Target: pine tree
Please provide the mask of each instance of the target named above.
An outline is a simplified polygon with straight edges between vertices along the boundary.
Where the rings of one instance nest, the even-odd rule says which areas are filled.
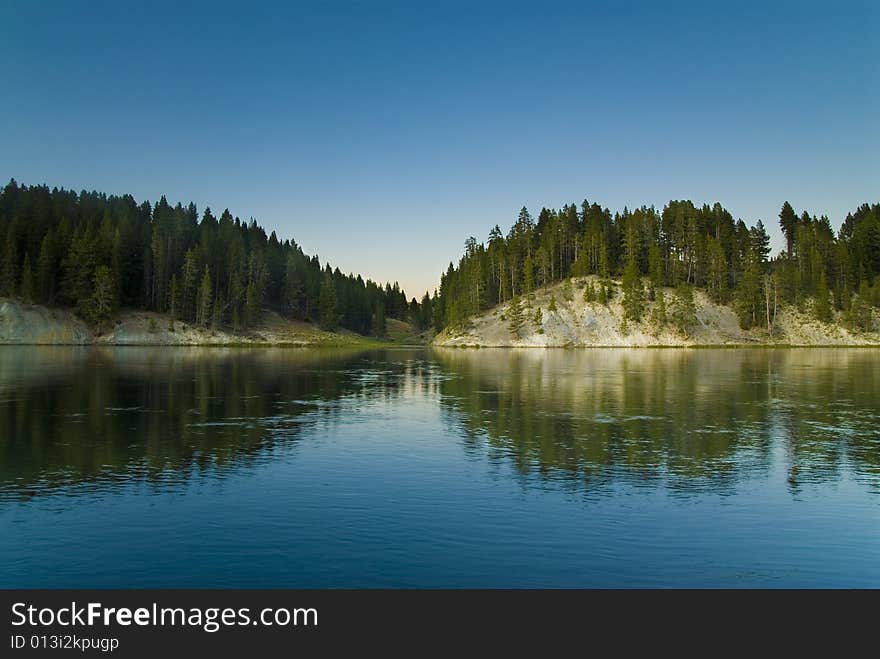
[[[680,282],[676,288],[673,304],[672,319],[675,327],[687,337],[690,333],[690,329],[695,325],[697,321],[695,304],[693,291],[690,285],[685,282]]]
[[[533,317],[533,322],[536,328],[537,333],[542,334],[544,333],[543,324],[543,313],[540,307],[536,307]]]
[[[177,318],[181,308],[182,291],[177,279],[177,275],[175,274],[171,276],[170,289],[170,293],[169,297],[170,303],[169,307],[170,325],[173,332],[173,323]]]
[[[26,252],[22,268],[22,274],[20,290],[20,296],[25,303],[31,304],[34,300],[34,278],[29,256]]]
[[[667,324],[667,313],[665,297],[663,291],[658,289],[655,295],[655,300],[651,315],[651,321],[655,331],[659,333]]]
[[[548,305],[548,312],[555,312],[557,311],[557,307],[555,295],[551,293]]]
[[[650,246],[649,251],[649,275],[652,288],[656,290],[664,284],[663,269],[663,262],[659,246],[655,243]]]
[[[97,255],[95,251],[95,243],[91,232],[87,229],[78,228],[74,233],[65,257],[63,265],[62,295],[64,302],[75,307],[82,317],[88,317],[91,296],[97,262]]]
[[[797,215],[787,200],[783,205],[779,215],[779,219],[780,227],[786,240],[786,244],[787,254],[789,258],[792,256],[795,236],[799,222]]]
[[[43,238],[37,264],[37,281],[38,299],[42,302],[49,303],[53,300],[55,285],[55,272],[54,247],[53,240],[54,234],[52,229],[50,228]]]
[[[17,277],[18,255],[14,222],[8,229],[2,255],[2,263],[0,263],[0,296],[5,296],[9,297],[14,296],[17,290]]]
[[[535,288],[534,277],[534,268],[531,255],[527,254],[524,263],[523,292],[530,297]]]
[[[327,271],[324,275],[321,285],[318,305],[319,313],[319,322],[322,329],[329,331],[333,331],[337,328],[339,319],[338,315],[336,290],[332,275]]]
[[[587,283],[584,292],[583,299],[585,303],[591,304],[595,302],[597,298],[596,290],[592,281]]]
[[[518,338],[520,330],[524,322],[523,311],[520,299],[519,297],[514,297],[509,304],[507,315],[508,323],[508,328],[512,338]]]
[[[635,260],[629,260],[622,279],[622,285],[624,296],[623,300],[624,316],[625,320],[639,321],[643,313],[644,293],[641,281],[636,264]]]
[[[753,250],[750,250],[734,301],[734,307],[739,319],[742,329],[750,329],[757,324],[765,305],[765,298],[762,289],[762,278],[761,267]]]
[[[386,318],[383,304],[377,304],[372,315],[371,324],[371,331],[373,335],[378,338],[384,338],[386,334]]]
[[[708,274],[706,283],[711,299],[715,302],[720,304],[726,302],[727,296],[728,284],[727,261],[722,247],[720,241],[710,237],[707,244],[708,258]]]
[[[212,282],[210,274],[209,267],[205,266],[204,274],[198,291],[196,303],[196,322],[199,326],[206,327],[211,319],[213,294],[212,289]],[[217,304],[214,309],[219,313],[219,304]],[[219,322],[219,316],[215,323],[215,329]]]
[[[186,252],[183,266],[180,296],[179,315],[186,320],[191,322],[197,320],[197,309],[198,311],[197,299],[199,295],[199,260],[195,249],[191,249]]]
[[[821,272],[814,305],[814,312],[817,319],[824,323],[829,323],[832,319],[832,309],[829,291],[825,273],[823,268]]]
[[[573,290],[571,280],[569,277],[565,281],[562,287],[562,293],[563,299],[567,302],[571,302],[573,299]]]
[[[261,305],[261,296],[258,290],[259,287],[257,281],[251,281],[247,287],[245,299],[245,322],[247,327],[251,327],[259,320]]]
[[[116,289],[111,270],[106,266],[100,266],[96,269],[93,284],[93,292],[91,296],[89,307],[88,319],[100,332],[115,312]]]

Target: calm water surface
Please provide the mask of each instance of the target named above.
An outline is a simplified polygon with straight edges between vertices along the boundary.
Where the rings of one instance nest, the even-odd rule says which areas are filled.
[[[880,587],[880,349],[682,350],[397,350],[351,353],[275,349],[103,348],[0,348],[0,587],[400,587],[843,586]]]

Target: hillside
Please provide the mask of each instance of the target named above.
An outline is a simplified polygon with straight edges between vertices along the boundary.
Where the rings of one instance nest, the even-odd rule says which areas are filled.
[[[507,302],[470,319],[463,327],[447,328],[434,339],[433,344],[438,346],[523,347],[658,346],[779,345],[820,346],[873,345],[880,344],[875,312],[875,331],[868,333],[851,331],[839,323],[825,324],[813,319],[805,312],[787,305],[780,308],[772,334],[763,329],[741,330],[736,314],[730,307],[713,303],[703,291],[694,291],[696,319],[686,334],[668,324],[660,330],[650,319],[654,303],[646,303],[644,316],[640,322],[624,321],[619,282],[615,282],[617,293],[607,305],[584,301],[584,291],[589,282],[598,285],[596,277],[573,278],[571,285],[559,284],[536,291],[530,303],[521,297],[523,324],[515,335],[510,328],[511,303]],[[668,302],[674,298],[674,289],[662,289]],[[549,311],[551,295],[555,299],[556,311]],[[536,322],[537,309],[541,309],[541,323]]]
[[[388,320],[388,339],[381,341],[346,330],[327,332],[310,323],[287,319],[272,311],[265,310],[261,319],[250,331],[233,332],[228,328],[213,330],[180,321],[172,323],[168,315],[145,311],[129,310],[118,313],[105,332],[97,333],[82,320],[69,311],[25,304],[9,298],[0,298],[0,345],[30,344],[47,345],[227,345],[239,344],[300,346],[305,347],[334,346],[369,347],[390,344],[412,344],[424,342],[407,323],[392,319]]]

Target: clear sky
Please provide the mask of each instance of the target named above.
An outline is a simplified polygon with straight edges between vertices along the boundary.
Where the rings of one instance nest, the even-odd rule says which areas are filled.
[[[880,199],[880,2],[511,3],[442,2],[280,3],[37,2],[0,0],[0,178],[134,195],[138,199],[184,201],[250,218],[340,267],[381,281],[398,280],[411,296],[433,288],[449,260],[457,260],[469,234],[483,240],[496,222],[506,231],[522,204],[534,211],[588,198],[614,210],[687,197],[698,203],[719,201],[748,224],[763,218],[779,247],[777,215],[782,202],[830,217],[835,227],[857,204]]]

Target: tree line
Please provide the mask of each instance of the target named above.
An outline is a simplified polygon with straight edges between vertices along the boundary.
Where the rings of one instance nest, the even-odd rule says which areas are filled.
[[[838,311],[854,329],[872,329],[872,308],[880,305],[880,204],[864,204],[849,214],[836,234],[828,218],[803,212],[799,216],[788,202],[783,203],[778,219],[787,244],[782,252],[771,258],[770,238],[761,220],[749,227],[741,218],[737,220],[719,204],[698,206],[688,200],[671,200],[661,211],[645,206],[612,214],[609,209],[585,200],[579,207],[570,203],[559,210],[542,208],[536,220],[524,206],[506,236],[496,224],[483,244],[469,237],[457,267],[450,262],[432,306],[435,329],[459,326],[480,311],[511,300],[512,324],[524,323],[523,308],[536,288],[577,277],[596,275],[599,284],[588,283],[583,294],[586,302],[606,303],[616,294],[621,294],[625,320],[639,321],[651,310],[651,320],[660,325],[673,322],[686,332],[693,319],[693,289],[703,289],[716,303],[732,305],[745,329],[761,325],[772,331],[780,304],[797,304],[823,322],[831,322]],[[663,288],[674,287],[677,318],[668,313]]]
[[[303,252],[293,239],[280,240],[274,231],[269,235],[252,219],[245,223],[225,210],[217,218],[209,207],[199,216],[195,204],[171,206],[163,195],[157,203],[137,203],[131,195],[114,196],[102,193],[20,185],[14,179],[0,191],[0,296],[17,297],[29,302],[68,307],[100,328],[107,323],[120,306],[159,312],[206,328],[230,327],[235,331],[247,330],[259,322],[264,307],[286,316],[319,323],[326,330],[346,328],[362,334],[384,336],[386,317],[414,321],[419,327],[430,324],[416,299],[409,301],[397,283],[381,285],[357,275],[347,274]]]

